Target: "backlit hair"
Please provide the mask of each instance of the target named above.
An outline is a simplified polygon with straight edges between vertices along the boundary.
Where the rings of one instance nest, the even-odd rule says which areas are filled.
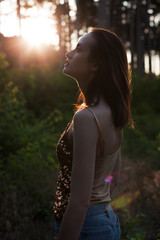
[[[90,31],[95,41],[90,45],[90,49],[89,60],[93,61],[97,61],[98,69],[94,78],[91,82],[84,95],[80,90],[79,98],[76,106],[76,110],[78,110],[88,106],[98,104],[100,97],[103,97],[106,102],[110,107],[112,112],[113,118],[114,123],[116,127],[123,128],[126,124],[130,124],[133,128],[133,121],[132,121],[130,105],[131,101],[131,76],[125,48],[120,38],[112,31],[100,28],[95,28]],[[84,104],[80,104],[80,99],[81,101]],[[96,98],[96,102],[92,99]]]

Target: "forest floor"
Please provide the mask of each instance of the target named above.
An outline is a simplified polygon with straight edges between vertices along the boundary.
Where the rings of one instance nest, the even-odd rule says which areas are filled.
[[[160,240],[160,170],[154,171],[147,167],[139,161],[141,164],[134,163],[126,158],[122,158],[121,173],[119,183],[112,197],[111,205],[117,214],[120,220],[121,224],[122,232],[122,236],[121,240],[136,240],[140,239],[147,240]]]

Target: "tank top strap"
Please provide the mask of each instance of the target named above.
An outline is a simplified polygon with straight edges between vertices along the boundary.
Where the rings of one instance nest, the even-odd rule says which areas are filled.
[[[95,113],[92,109],[88,108],[87,108],[93,115],[96,121],[99,131],[100,135],[100,139],[101,153],[103,156],[104,148],[104,141],[105,143],[104,138],[103,134],[102,129],[99,122],[97,117]]]

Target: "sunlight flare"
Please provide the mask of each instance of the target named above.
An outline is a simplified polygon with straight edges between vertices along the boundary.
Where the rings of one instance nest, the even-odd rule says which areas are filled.
[[[140,191],[136,190],[134,191],[129,191],[121,195],[112,201],[112,205],[115,209],[119,209],[126,208],[127,211],[127,208],[129,205],[130,204],[140,195]]]
[[[35,19],[31,19],[25,20],[25,22],[23,24],[22,33],[22,37],[32,44],[38,46],[42,44],[49,44],[51,43],[55,45],[58,45],[58,40],[59,42],[58,36],[55,29],[51,29],[50,25],[48,23],[48,19],[47,19],[42,16]]]

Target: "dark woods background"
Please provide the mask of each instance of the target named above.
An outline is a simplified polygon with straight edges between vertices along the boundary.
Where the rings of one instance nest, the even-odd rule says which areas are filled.
[[[104,27],[113,30],[116,34],[122,38],[126,46],[126,49],[129,49],[131,53],[131,64],[132,68],[137,69],[141,74],[145,72],[145,64],[144,57],[146,54],[149,58],[149,72],[152,73],[151,59],[151,50],[153,54],[159,54],[160,44],[159,36],[160,34],[160,0],[129,0],[131,1],[117,0],[112,1],[110,0],[75,0],[77,8],[75,17],[71,13],[72,10],[71,1],[66,0],[62,1],[42,0],[29,1],[25,0],[17,0],[17,16],[19,20],[19,28],[21,33],[21,23],[22,19],[31,17],[24,13],[24,11],[32,8],[38,4],[42,5],[46,2],[52,3],[52,7],[50,7],[50,12],[52,13],[56,23],[57,32],[59,37],[59,48],[62,54],[71,48],[71,35],[76,32],[78,38],[86,32],[87,32],[89,27]],[[1,35],[1,47],[9,56],[15,66],[16,62],[13,56],[15,52],[23,56],[19,57],[23,63],[24,60],[24,65],[31,62],[36,59],[30,58],[29,53],[26,57],[26,52],[24,49],[25,42],[15,37],[6,39]],[[46,48],[45,56],[50,54]],[[1,0],[2,3],[9,0]],[[59,3],[63,1],[63,5]],[[21,13],[23,9],[23,15]],[[26,64],[26,58],[28,59]]]
[[[120,183],[113,197],[112,205],[116,211],[121,221],[122,231],[122,240],[151,239],[160,240],[160,230],[159,219],[160,207],[159,203],[160,193],[160,78],[153,73],[152,67],[155,63],[153,56],[157,56],[157,62],[160,58],[160,0],[133,0],[129,1],[113,0],[100,1],[86,0],[76,0],[77,8],[75,18],[70,13],[71,6],[68,1],[48,1],[52,3],[51,10],[56,21],[56,26],[59,39],[59,50],[55,49],[53,45],[49,46],[44,45],[41,51],[36,48],[28,48],[25,41],[20,37],[6,37],[0,34],[0,203],[0,239],[7,240],[54,239],[54,221],[52,209],[56,184],[57,162],[55,150],[57,141],[66,125],[71,119],[73,112],[73,106],[78,96],[78,88],[73,80],[63,75],[61,70],[63,65],[64,53],[72,47],[73,33],[77,38],[87,32],[90,27],[105,27],[110,29],[120,36],[131,55],[131,66],[133,79],[132,84],[133,88],[132,111],[136,129],[132,130],[128,126],[124,130],[124,139],[122,149],[122,166]],[[22,10],[30,8],[37,4],[42,4],[47,1],[33,1],[17,0],[17,15],[19,19],[19,27],[21,31],[21,21],[25,16],[21,14]],[[148,57],[148,74],[145,58]]]

